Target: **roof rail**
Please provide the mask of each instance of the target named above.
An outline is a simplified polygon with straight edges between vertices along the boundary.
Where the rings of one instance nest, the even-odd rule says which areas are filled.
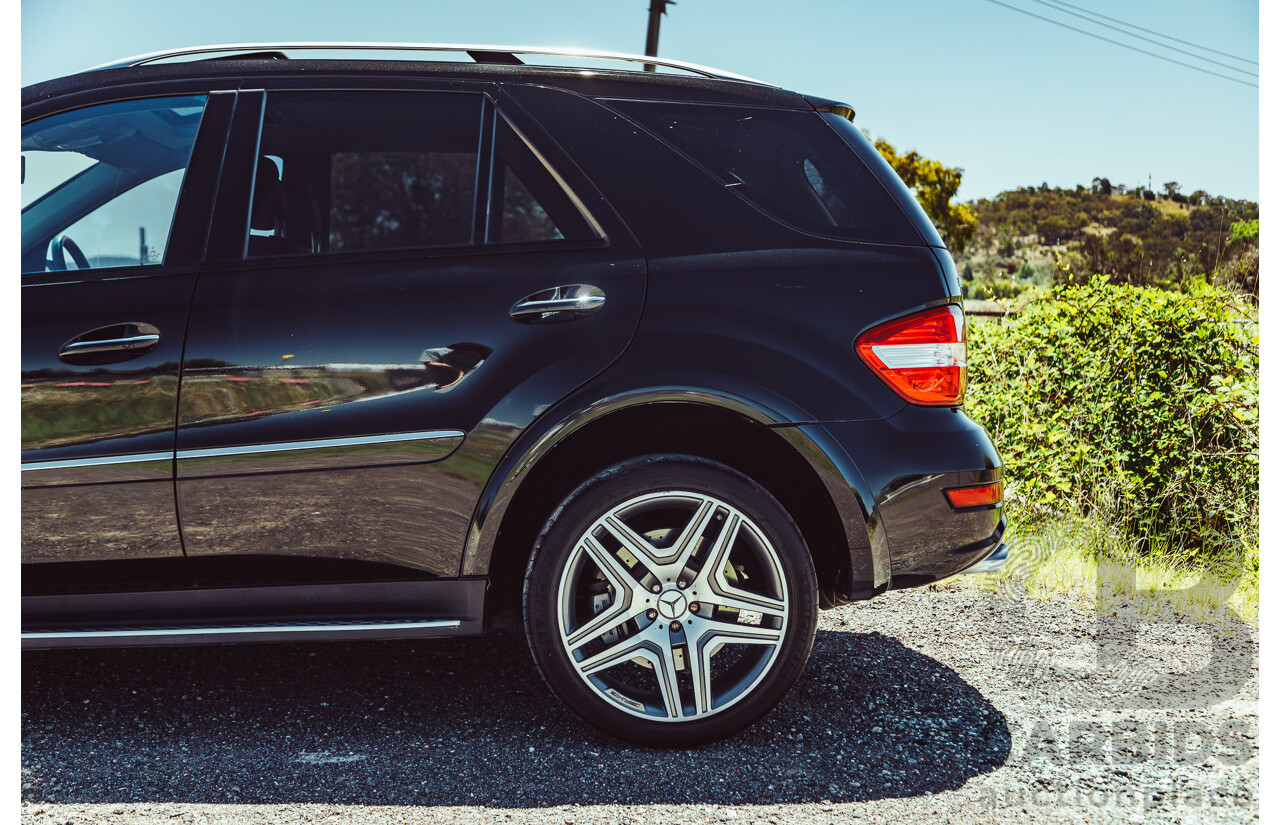
[[[443,44],[356,42],[300,42],[296,43],[247,43],[202,46],[148,53],[93,67],[85,71],[133,67],[168,59],[201,55],[228,56],[241,51],[246,58],[281,57],[285,51],[403,51],[426,52],[466,52],[478,63],[495,63],[516,64],[523,63],[517,56],[575,57],[645,64],[677,69],[710,78],[747,82],[759,85],[772,85],[748,77],[695,64],[650,56],[583,49],[559,49],[543,47],[519,47]]]

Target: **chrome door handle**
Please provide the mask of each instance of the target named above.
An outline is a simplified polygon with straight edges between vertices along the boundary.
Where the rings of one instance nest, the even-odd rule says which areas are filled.
[[[605,300],[603,296],[589,296],[581,298],[566,298],[542,300],[524,300],[511,309],[511,316],[517,318],[530,315],[538,315],[551,312],[574,311],[584,314],[588,313],[603,304]]]
[[[84,333],[63,344],[59,351],[59,359],[66,363],[81,365],[99,365],[124,361],[146,354],[155,348],[160,340],[160,331],[152,325],[139,322],[131,322],[103,327]]]
[[[154,346],[160,339],[159,334],[149,334],[123,338],[76,342],[67,344],[60,350],[60,355],[73,354],[91,354],[109,352],[140,350],[144,352]]]
[[[512,306],[509,313],[512,318],[520,321],[529,322],[560,320],[569,320],[592,314],[605,304],[606,294],[596,286],[581,284],[575,284],[552,288],[535,293],[526,297]]]

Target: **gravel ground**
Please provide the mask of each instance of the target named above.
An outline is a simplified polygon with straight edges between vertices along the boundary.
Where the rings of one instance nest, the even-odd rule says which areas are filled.
[[[1060,602],[1040,603],[1015,593],[911,590],[823,613],[813,655],[802,679],[778,708],[753,728],[725,742],[686,752],[631,747],[589,730],[547,693],[518,631],[460,640],[33,652],[23,656],[22,822],[42,825],[86,822],[279,823],[617,823],[732,821],[747,823],[911,822],[1235,822],[1257,820],[1257,636],[1245,625],[1227,632],[1182,620],[1092,615]]]

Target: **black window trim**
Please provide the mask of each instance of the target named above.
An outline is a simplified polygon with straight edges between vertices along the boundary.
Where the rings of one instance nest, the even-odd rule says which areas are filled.
[[[497,106],[491,95],[485,94],[482,103],[482,110],[480,136],[476,169],[475,193],[471,240],[470,245],[474,247],[484,247],[489,225],[492,204],[492,190],[494,174],[494,148],[496,136],[496,124]]]
[[[241,260],[207,261],[199,268],[203,272],[216,272],[295,267],[313,267],[317,265],[317,257],[321,256],[326,267],[332,266],[355,265],[372,262],[416,261],[489,256],[500,254],[594,250],[608,247],[607,239],[581,239],[478,245],[457,245],[426,247],[407,247],[388,249],[340,251],[320,253],[295,253],[283,255],[254,257]]]

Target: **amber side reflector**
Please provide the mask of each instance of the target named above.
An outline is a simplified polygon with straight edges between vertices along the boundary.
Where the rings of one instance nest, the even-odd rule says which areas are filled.
[[[952,506],[958,509],[998,504],[1003,499],[1003,482],[996,482],[991,484],[969,487],[951,489],[944,491]]]

